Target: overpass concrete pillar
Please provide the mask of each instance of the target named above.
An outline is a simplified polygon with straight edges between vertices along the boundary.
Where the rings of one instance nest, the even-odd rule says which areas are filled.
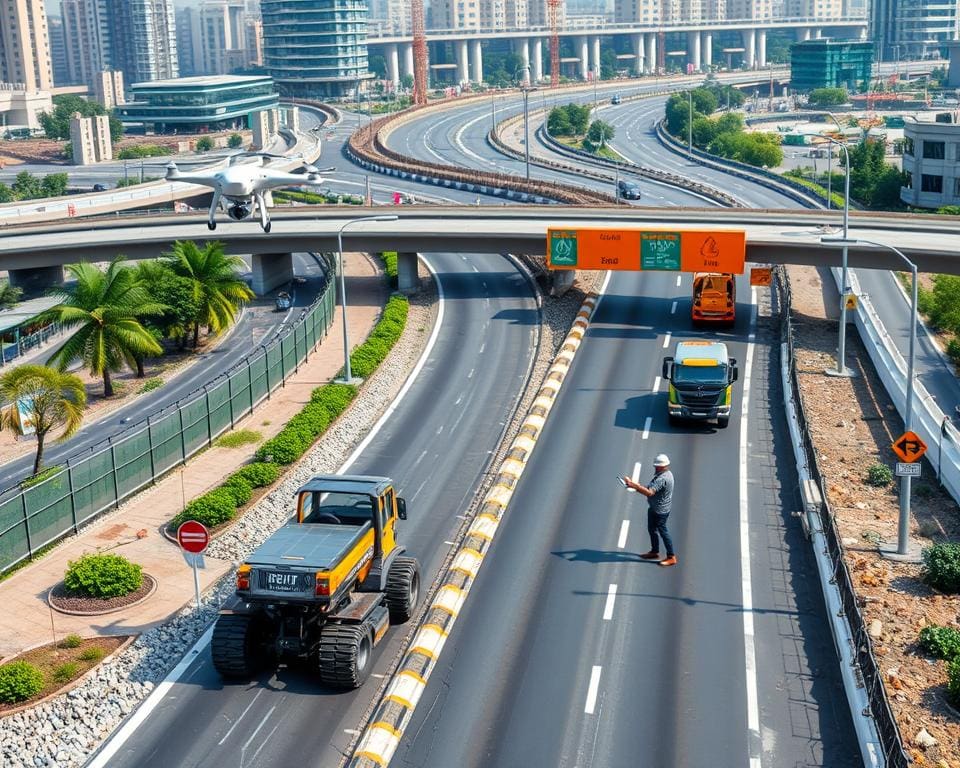
[[[601,55],[600,36],[591,36],[591,70],[594,74],[594,77],[600,78],[601,66]]]
[[[471,62],[472,74],[474,82],[479,83],[483,83],[483,70],[482,47],[482,41],[478,39],[471,41]]]
[[[702,64],[704,70],[709,70],[712,66],[712,33],[703,31],[702,36],[701,50],[702,48]]]
[[[418,271],[418,254],[415,252],[400,252],[397,254],[398,284],[398,291],[405,293],[416,293],[420,288],[420,283]]]
[[[403,58],[403,76],[414,76],[414,60],[412,43],[405,43],[401,45],[401,51]]]
[[[823,36],[823,32],[822,28],[815,28],[813,32],[813,37],[816,39],[821,39]]]
[[[262,296],[272,290],[293,280],[294,276],[293,263],[293,255],[289,253],[276,253],[272,254],[253,254],[252,259],[252,289],[257,296]]]
[[[761,29],[757,31],[757,64],[758,68],[766,68],[766,39],[767,35],[766,30]]]
[[[687,32],[687,63],[692,66],[693,71],[699,72],[701,68],[701,40],[699,31]]]
[[[744,54],[744,61],[748,69],[755,69],[755,62],[756,33],[754,29],[748,29],[741,32],[745,51]]]
[[[388,77],[393,84],[395,89],[399,84],[400,80],[399,63],[399,50],[396,44],[387,45],[386,56],[387,63]]]
[[[644,36],[640,34],[633,35],[633,50],[635,57],[635,74],[640,75],[644,74],[647,70],[645,62],[645,57]]]
[[[528,39],[517,39],[514,44],[516,53],[519,55],[522,61],[522,67],[528,67],[524,74],[525,79],[523,84],[529,85],[532,74],[532,69],[530,57],[530,47]]]
[[[543,61],[542,38],[534,38],[532,41],[533,45],[532,62],[532,77],[535,84],[543,79]]]
[[[645,44],[646,53],[645,59],[648,73],[658,74],[657,39],[656,33],[646,33],[646,46]]]
[[[456,43],[457,59],[457,79],[460,84],[466,84],[470,82],[470,77],[468,63],[468,40],[461,40]]]
[[[588,80],[589,76],[589,60],[588,56],[589,52],[588,44],[588,40],[586,36],[577,37],[577,44],[579,49],[580,67],[580,78],[583,80]]]
[[[11,286],[21,288],[25,297],[39,296],[44,294],[51,288],[62,285],[64,281],[63,268],[59,264],[54,266],[13,269],[8,271],[8,279]]]
[[[811,39],[811,29],[809,28],[803,27],[796,30],[796,36],[798,41],[801,42]]]

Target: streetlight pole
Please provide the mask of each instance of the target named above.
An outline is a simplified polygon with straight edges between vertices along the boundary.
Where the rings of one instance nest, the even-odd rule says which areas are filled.
[[[910,268],[912,279],[911,317],[907,375],[905,393],[904,427],[906,433],[912,429],[913,412],[918,301],[918,267],[898,249],[891,245],[858,238],[849,239],[845,237],[840,240],[833,238],[822,238],[820,242],[831,243],[842,242],[845,253],[849,245],[865,245],[887,249],[895,253]],[[901,481],[899,505],[898,540],[896,552],[887,554],[898,558],[915,561],[914,554],[910,552],[909,532],[911,483],[911,476],[902,476]]]
[[[530,179],[530,161],[529,138],[529,111],[528,107],[529,97],[529,90],[524,83],[529,82],[530,70],[529,66],[525,65],[519,70],[526,73],[524,77],[521,81],[521,88],[523,99],[524,129],[525,170],[525,177],[528,182]]]
[[[849,290],[848,283],[848,248],[845,243],[842,250],[842,258],[840,304],[840,320],[838,334],[838,346],[836,368],[827,371],[828,375],[847,377],[854,375],[845,365],[845,357],[847,313],[846,298]],[[842,223],[843,231],[842,239],[847,242],[849,233],[850,167],[849,154],[845,143],[836,140],[830,137],[824,137],[832,144],[836,144],[844,151],[845,160],[844,203]]]
[[[375,216],[366,216],[346,221],[337,231],[340,299],[342,311],[344,357],[345,361],[344,374],[344,383],[351,384],[353,380],[350,360],[346,310],[347,305],[344,273],[343,250],[342,236],[345,229],[351,225],[363,222],[386,221],[395,221],[399,217],[395,215],[379,215]]]
[[[692,158],[692,122],[693,118],[692,99],[692,88],[688,92],[688,156]]]

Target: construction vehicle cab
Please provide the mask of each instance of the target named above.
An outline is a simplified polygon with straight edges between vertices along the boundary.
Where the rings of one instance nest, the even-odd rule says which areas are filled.
[[[698,341],[678,342],[673,356],[664,358],[662,369],[662,378],[669,382],[668,399],[668,412],[671,423],[684,419],[708,420],[716,418],[719,428],[725,428],[729,422],[732,400],[732,386],[738,377],[737,360],[728,357],[726,345],[718,342]]]
[[[732,325],[735,321],[736,297],[736,282],[734,274],[724,273],[711,273],[699,272],[694,274],[693,283],[692,306],[692,319],[694,324],[707,323],[723,323]]]
[[[210,642],[214,666],[224,677],[249,678],[269,662],[295,659],[317,668],[322,681],[338,687],[358,687],[370,672],[372,648],[383,638],[390,623],[403,623],[411,617],[420,594],[419,562],[403,555],[404,548],[397,543],[396,522],[407,518],[405,501],[397,495],[390,478],[361,476],[316,476],[298,490],[294,516],[246,558],[237,570],[235,599],[221,610]]]

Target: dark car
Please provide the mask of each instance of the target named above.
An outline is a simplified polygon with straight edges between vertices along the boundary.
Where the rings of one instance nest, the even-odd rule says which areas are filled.
[[[96,192],[100,192],[107,191],[107,187],[103,184],[98,183],[93,185],[93,191]]]
[[[641,192],[640,187],[636,182],[621,179],[618,184],[618,188],[619,196],[624,199],[630,199],[639,200],[641,197]]]
[[[621,95],[619,94],[614,94],[611,100],[611,104],[616,105],[622,104],[621,103]]]

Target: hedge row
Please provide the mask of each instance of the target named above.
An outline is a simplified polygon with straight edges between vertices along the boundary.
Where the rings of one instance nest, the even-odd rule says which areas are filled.
[[[362,378],[367,378],[386,357],[402,333],[405,326],[409,305],[407,298],[402,296],[392,296],[386,305],[382,315],[367,341],[353,350],[350,357],[352,374]],[[343,375],[342,368],[339,375]]]
[[[380,254],[384,264],[386,275],[392,288],[396,289],[398,285],[398,253],[394,251],[385,251]]]
[[[195,520],[209,527],[214,527],[230,520],[235,516],[238,507],[242,506],[252,497],[253,489],[267,486],[276,481],[280,474],[280,468],[277,464],[265,463],[254,463],[243,467],[228,477],[226,481],[216,488],[192,500],[170,523],[170,527],[175,529],[188,520]]]

